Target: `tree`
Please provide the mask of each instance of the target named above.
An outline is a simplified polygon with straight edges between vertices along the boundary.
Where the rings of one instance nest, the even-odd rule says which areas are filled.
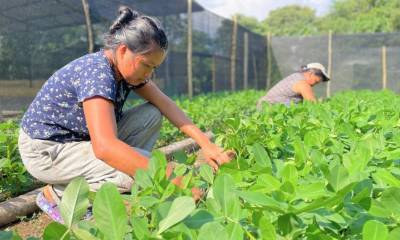
[[[241,14],[237,14],[236,16],[237,18],[238,24],[256,33],[261,34],[265,34],[265,30],[263,25],[255,18],[253,17],[249,17]]]
[[[270,32],[274,35],[306,35],[317,34],[318,30],[315,24],[316,22],[316,18],[315,11],[309,7],[305,7],[296,5],[291,5],[285,7],[279,8],[270,12],[269,16],[262,22],[263,27],[266,32]]]

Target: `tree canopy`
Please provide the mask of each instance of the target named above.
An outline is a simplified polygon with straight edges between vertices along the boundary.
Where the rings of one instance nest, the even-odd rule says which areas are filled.
[[[297,5],[290,5],[271,11],[266,19],[259,21],[254,18],[241,15],[238,18],[239,23],[244,26],[253,31],[263,34],[270,32],[274,35],[282,36],[326,34],[330,30],[336,33],[355,33],[378,32],[395,32],[400,31],[400,0],[335,0],[329,13],[324,16],[318,17],[313,9],[309,7]]]

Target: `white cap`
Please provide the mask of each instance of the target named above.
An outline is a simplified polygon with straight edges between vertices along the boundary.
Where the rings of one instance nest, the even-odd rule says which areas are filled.
[[[330,77],[327,73],[324,66],[322,64],[318,63],[310,63],[306,65],[307,70],[308,69],[312,69],[311,68],[320,70],[327,80],[331,79],[330,78]]]

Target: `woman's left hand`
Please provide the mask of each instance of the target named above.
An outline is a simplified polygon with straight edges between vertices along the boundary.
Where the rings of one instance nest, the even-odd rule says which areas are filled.
[[[211,143],[206,146],[202,148],[202,150],[205,160],[215,171],[218,170],[219,166],[226,163],[230,162],[231,160],[235,158],[236,154],[233,150],[226,150],[226,151],[222,148],[213,143]]]

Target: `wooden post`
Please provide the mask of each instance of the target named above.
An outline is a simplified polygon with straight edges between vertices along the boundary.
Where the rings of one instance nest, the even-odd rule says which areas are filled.
[[[213,55],[212,62],[212,92],[215,92],[216,90],[216,57],[217,56]]]
[[[188,32],[188,36],[187,55],[187,67],[188,85],[188,96],[190,100],[193,96],[192,67],[192,0],[188,0],[187,16]]]
[[[91,25],[90,10],[89,5],[87,0],[82,0],[82,5],[85,17],[86,27],[87,32],[88,48],[88,52],[91,53],[94,51],[94,41],[92,23]]]
[[[271,86],[272,79],[272,50],[271,43],[272,37],[270,32],[268,32],[267,37],[267,76],[266,87],[267,91]]]
[[[328,67],[327,72],[328,70],[328,74],[332,79],[332,30],[329,31],[328,40]],[[331,81],[328,81],[326,87],[326,97],[330,97],[331,95],[331,85],[330,87]]]
[[[231,40],[232,40],[231,45],[231,71],[230,75],[231,79],[230,78],[231,86],[231,91],[235,91],[236,87],[236,58],[237,40],[237,17],[235,14],[233,17],[233,26]]]
[[[383,46],[382,49],[382,90],[387,89],[387,51],[386,46]]]
[[[258,89],[258,78],[257,65],[256,58],[254,54],[252,54],[253,62],[254,80],[255,78],[255,89]]]
[[[244,80],[243,88],[246,89],[248,88],[248,59],[249,41],[248,34],[246,31],[244,34],[244,45],[243,70],[243,82]]]

